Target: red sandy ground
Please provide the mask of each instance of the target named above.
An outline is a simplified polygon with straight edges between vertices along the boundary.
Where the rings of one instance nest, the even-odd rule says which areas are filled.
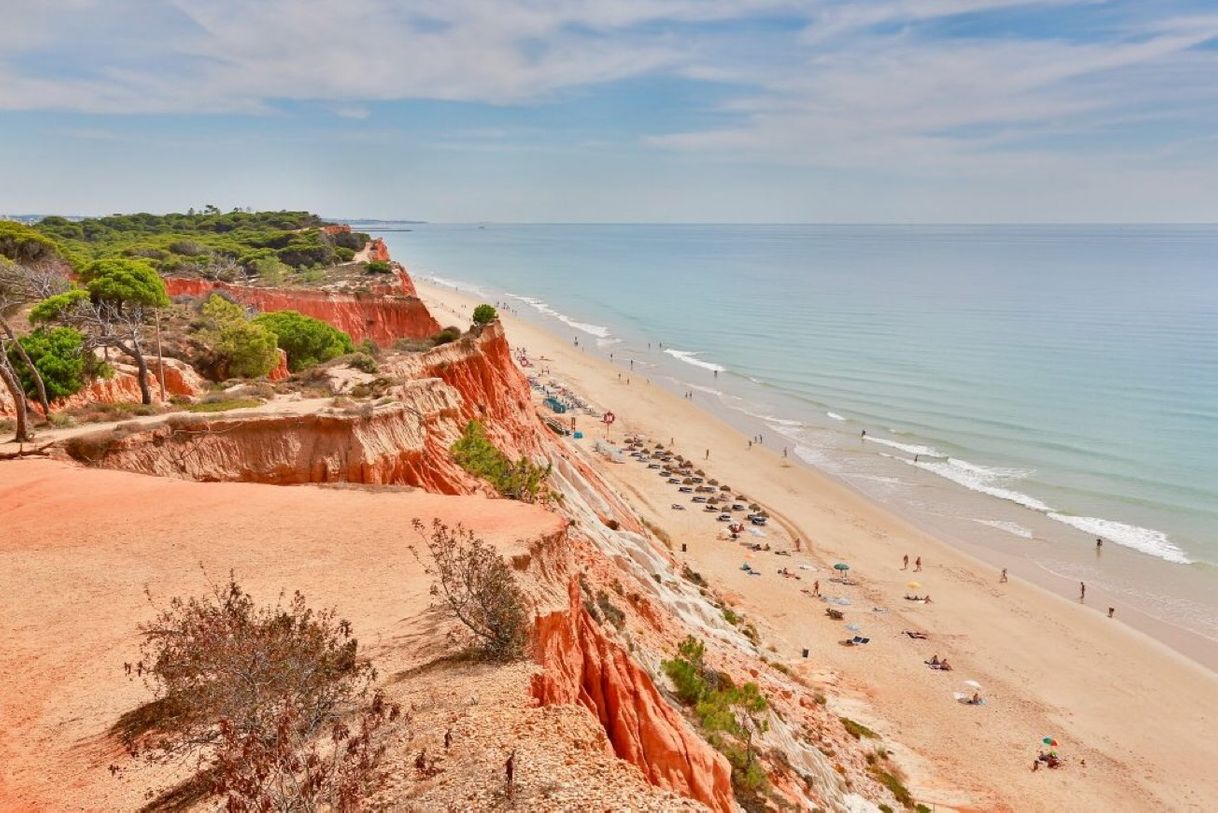
[[[199,594],[232,571],[258,601],[273,601],[281,591],[301,590],[315,607],[334,606],[353,623],[362,645],[385,674],[401,668],[409,644],[429,637],[436,620],[427,612],[429,579],[407,547],[417,541],[409,523],[415,517],[465,523],[500,547],[558,530],[562,520],[535,507],[509,501],[400,491],[380,492],[248,484],[180,482],[113,471],[90,470],[52,461],[28,460],[0,464],[0,616],[4,623],[0,661],[5,680],[0,687],[0,809],[130,809],[140,805],[145,786],[179,775],[180,770],[134,767],[125,781],[110,776],[106,766],[127,760],[105,733],[121,714],[150,699],[146,686],[124,678],[123,663],[138,659],[137,624],[154,616],[144,589],[161,605],[174,595]]]

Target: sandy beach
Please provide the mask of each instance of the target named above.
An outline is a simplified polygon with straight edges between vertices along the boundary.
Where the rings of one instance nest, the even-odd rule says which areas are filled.
[[[763,538],[745,534],[741,542],[768,542],[773,550],[756,552],[720,537],[723,525],[641,463],[612,464],[591,453],[592,440],[607,436],[604,426],[583,415],[576,419],[586,439],[570,443],[595,461],[644,518],[667,531],[692,568],[704,574],[759,630],[767,656],[785,663],[827,694],[831,707],[877,731],[907,769],[915,797],[942,810],[1208,810],[1218,805],[1218,792],[1207,773],[1218,760],[1218,743],[1209,735],[1218,701],[1218,676],[1134,628],[1024,581],[1016,571],[1002,584],[996,569],[926,534],[832,479],[757,444],[703,409],[557,335],[505,313],[503,319],[511,345],[527,352],[535,365],[524,372],[564,383],[599,408],[612,410],[618,419],[607,432],[612,443],[634,432],[673,446],[714,476],[767,507],[775,516]],[[441,324],[465,324],[476,300],[463,293],[417,280],[419,291]],[[1042,739],[1056,737],[1067,767],[1056,771],[1031,771]],[[952,699],[967,679],[979,682],[987,704],[967,707]],[[843,647],[847,623],[857,624],[872,641],[865,647]],[[849,562],[853,585],[833,583],[835,562]],[[933,655],[951,660],[951,673],[932,670],[923,663]],[[808,594],[816,580],[822,593],[850,603],[830,605]],[[776,550],[792,550],[791,536],[801,539],[802,552],[778,557]],[[930,605],[903,600],[911,592],[934,597]],[[843,622],[825,617],[827,605],[844,611]],[[903,630],[925,632],[927,640],[910,639]],[[912,573],[917,556],[924,562],[922,572]],[[784,566],[800,579],[778,575]],[[740,570],[745,561],[760,577]]]

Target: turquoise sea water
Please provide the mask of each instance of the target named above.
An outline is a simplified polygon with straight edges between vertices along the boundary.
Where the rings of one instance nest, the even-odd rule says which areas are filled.
[[[1142,605],[1191,621],[1191,629],[1218,638],[1218,614],[1204,602],[1204,580],[1183,597],[1163,581],[1185,573],[1218,579],[1218,283],[1218,227],[1032,226],[404,225],[373,228],[414,274],[475,287],[601,352],[683,390],[693,387],[704,404],[768,432],[766,445],[779,446],[908,513],[932,515],[955,536],[993,537],[1006,546],[1034,539],[1041,566],[1065,578],[1106,578],[1112,592],[1140,591]],[[1074,554],[1093,545],[1097,535],[1135,555],[1106,575]],[[1143,561],[1156,563],[1154,590],[1132,584],[1127,572]]]

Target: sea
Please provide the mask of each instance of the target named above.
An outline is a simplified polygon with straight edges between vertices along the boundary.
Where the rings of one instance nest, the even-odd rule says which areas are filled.
[[[622,365],[694,399],[772,447],[823,471],[976,556],[1076,600],[1080,580],[1098,612],[1114,606],[1124,620],[1218,668],[1218,226],[670,225],[432,224],[379,222],[355,226],[380,236],[416,277],[480,293]]]

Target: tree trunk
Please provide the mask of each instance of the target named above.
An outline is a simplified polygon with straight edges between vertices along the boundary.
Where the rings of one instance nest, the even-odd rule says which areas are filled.
[[[7,357],[6,348],[0,342],[0,378],[11,393],[15,407],[16,427],[14,441],[20,443],[28,442],[32,440],[28,430],[27,419],[27,412],[25,395],[16,376],[11,367]]]
[[[141,393],[141,403],[145,405],[152,405],[152,396],[148,381],[149,371],[147,363],[143,353],[140,350],[138,344],[134,344],[135,351],[132,355],[137,364],[138,372],[138,381]]]
[[[11,327],[6,320],[0,319],[0,328],[6,333],[23,362],[28,368],[32,374],[43,411],[44,420],[49,422],[50,406],[45,384],[40,372],[36,367],[15,335]]]

